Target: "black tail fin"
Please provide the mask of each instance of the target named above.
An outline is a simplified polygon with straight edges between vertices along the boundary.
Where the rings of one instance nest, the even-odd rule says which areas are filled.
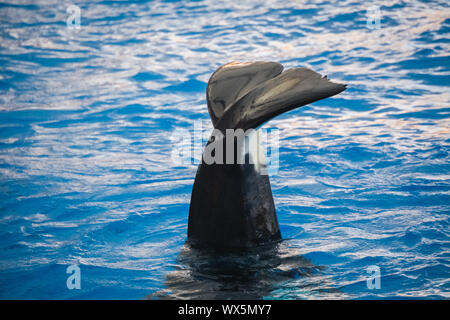
[[[317,73],[307,68],[300,68],[290,69],[281,73],[283,66],[272,62],[256,62],[245,64],[233,63],[219,68],[212,76],[208,84],[207,93],[208,106],[214,126],[220,130],[241,128],[245,130],[258,127],[265,122],[282,113],[337,94],[345,90],[347,85],[334,83]]]

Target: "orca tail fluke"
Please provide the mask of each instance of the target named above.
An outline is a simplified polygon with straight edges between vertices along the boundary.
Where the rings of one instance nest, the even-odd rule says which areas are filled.
[[[229,163],[219,162],[208,163],[202,160],[196,175],[191,197],[188,224],[188,242],[194,246],[214,249],[247,248],[280,240],[281,236],[268,175],[261,174],[254,163]],[[207,98],[208,108],[214,127],[225,133],[227,129],[254,129],[280,114],[324,98],[332,96],[345,90],[346,85],[334,83],[317,73],[307,68],[298,68],[284,71],[280,64],[273,62],[255,62],[253,63],[230,63],[219,68],[210,78],[207,89]],[[228,137],[224,135],[222,143],[222,147],[233,139],[231,144],[235,143],[234,136]],[[211,138],[207,145],[216,141]]]
[[[280,114],[325,98],[338,94],[346,89],[346,85],[332,82],[325,76],[323,77],[318,73],[307,68],[290,69],[272,78],[260,83],[226,109],[223,114],[217,122],[216,127],[221,130],[230,128],[234,129],[239,128],[246,130],[250,128],[255,128]]]
[[[234,103],[262,83],[279,75],[283,70],[283,66],[275,62],[254,62],[250,63],[232,62],[219,67],[211,76],[208,82],[206,95],[208,108],[214,127],[226,110],[230,108]]]

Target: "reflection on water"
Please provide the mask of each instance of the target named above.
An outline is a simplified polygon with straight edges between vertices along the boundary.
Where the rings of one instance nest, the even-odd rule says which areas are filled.
[[[55,0],[17,0],[0,2],[0,298],[139,299],[157,291],[159,296],[238,295],[236,287],[254,297],[285,298],[329,297],[333,298],[450,297],[449,238],[450,164],[450,56],[450,13],[448,1],[356,1],[352,0],[310,1],[211,1],[75,1],[81,10],[81,28],[73,31],[66,26],[68,2]],[[248,61],[261,60],[278,61],[287,68],[307,66],[349,87],[343,94],[284,114],[269,122],[266,127],[280,129],[279,171],[270,177],[281,232],[284,240],[274,253],[259,261],[256,252],[246,257],[212,257],[184,249],[190,195],[197,165],[181,166],[169,160],[172,150],[171,133],[178,128],[191,129],[197,120],[210,124],[205,98],[206,81],[218,66],[234,60]],[[82,276],[82,290],[66,289],[66,266],[73,263],[79,264]],[[380,266],[381,288],[373,291],[366,287],[368,265]],[[380,28],[367,28],[367,6],[380,7]],[[225,271],[234,264],[243,272]],[[217,261],[227,267],[223,270],[217,267]]]
[[[187,245],[182,249],[177,259],[175,270],[168,273],[165,282],[165,289],[147,296],[148,299],[261,299],[269,297],[283,299],[295,297],[305,299],[330,298],[344,298],[345,294],[336,289],[321,273],[323,266],[316,266],[310,261],[299,255],[294,248],[289,248],[288,240],[279,243],[258,247],[246,252],[224,253],[206,252],[191,248]]]

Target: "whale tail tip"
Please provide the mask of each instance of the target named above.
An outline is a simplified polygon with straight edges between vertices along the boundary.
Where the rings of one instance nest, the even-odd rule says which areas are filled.
[[[282,113],[337,94],[345,90],[348,85],[331,82],[326,75],[322,77],[319,73],[307,68],[295,68],[284,71],[281,64],[274,62],[239,62],[233,61],[220,67],[212,74],[207,87],[207,100],[208,108],[214,127],[219,129],[238,128],[246,129],[255,128],[274,117]]]

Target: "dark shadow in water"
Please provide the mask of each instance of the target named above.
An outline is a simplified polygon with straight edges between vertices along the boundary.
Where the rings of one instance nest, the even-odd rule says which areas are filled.
[[[243,252],[216,253],[195,249],[186,244],[178,256],[176,269],[168,274],[165,281],[166,288],[153,294],[148,295],[145,299],[246,299],[254,300],[266,297],[287,299],[304,298],[317,298],[324,293],[328,297],[338,297],[342,294],[332,286],[327,279],[321,276],[320,272],[324,267],[314,265],[308,260],[298,254],[297,250],[288,247],[285,241],[277,243],[259,247]]]

